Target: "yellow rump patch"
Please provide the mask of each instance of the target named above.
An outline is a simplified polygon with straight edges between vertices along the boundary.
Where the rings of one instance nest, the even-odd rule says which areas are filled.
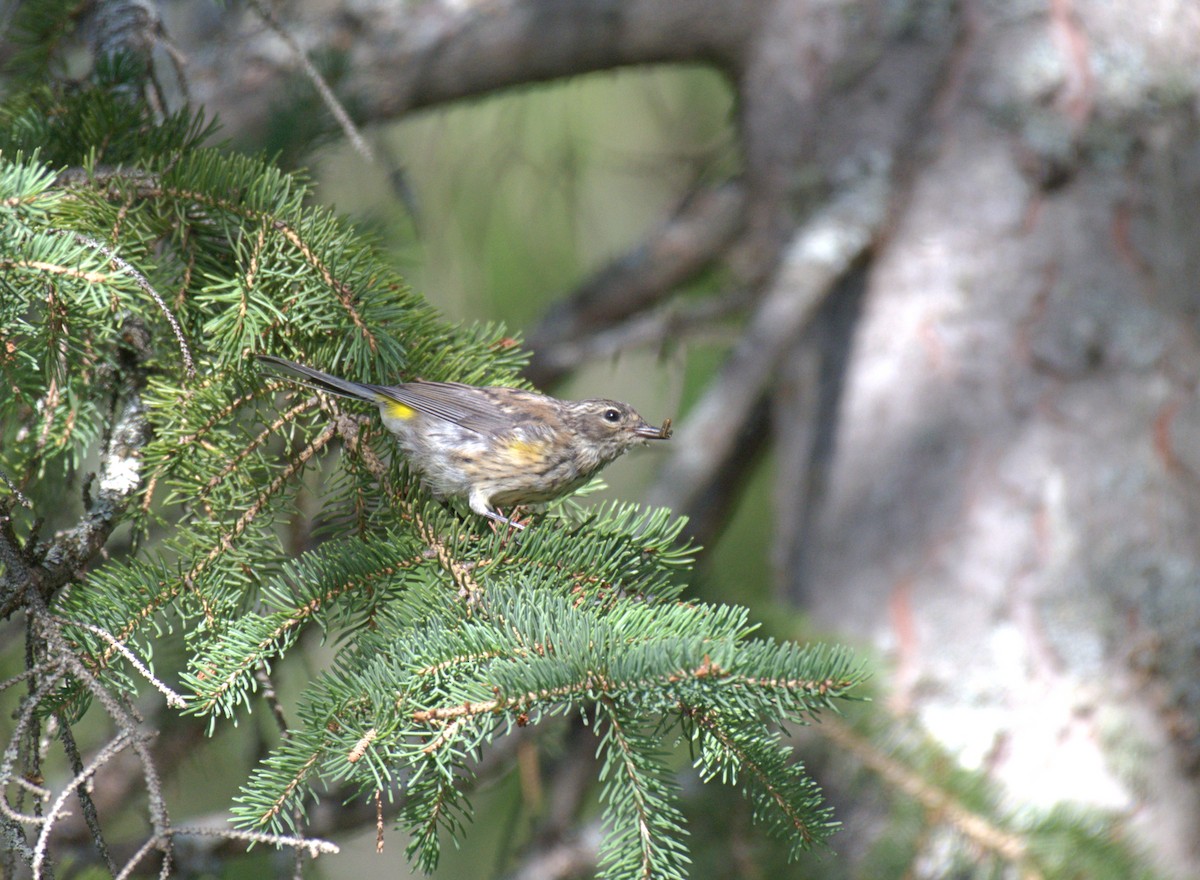
[[[391,418],[405,420],[413,418],[417,413],[414,409],[398,401],[388,399],[384,400],[386,415]]]

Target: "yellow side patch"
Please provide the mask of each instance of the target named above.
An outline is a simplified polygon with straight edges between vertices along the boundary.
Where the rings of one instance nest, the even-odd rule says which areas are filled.
[[[544,460],[548,442],[544,441],[515,440],[508,443],[505,450],[510,461],[517,465],[538,465]]]
[[[417,413],[414,409],[402,403],[390,399],[385,401],[385,407],[387,416],[391,418],[406,420],[413,418]]]

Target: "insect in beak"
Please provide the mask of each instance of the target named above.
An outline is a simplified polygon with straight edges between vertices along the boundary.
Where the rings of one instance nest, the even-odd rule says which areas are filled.
[[[671,419],[667,417],[664,421],[661,427],[656,427],[643,422],[635,428],[635,434],[641,438],[666,440],[672,436]]]

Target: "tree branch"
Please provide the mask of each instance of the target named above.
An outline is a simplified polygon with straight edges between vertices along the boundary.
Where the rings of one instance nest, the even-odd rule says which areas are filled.
[[[536,385],[545,386],[557,381],[572,363],[561,352],[572,344],[578,344],[662,301],[668,294],[715,262],[740,229],[746,207],[746,191],[740,183],[731,182],[692,194],[671,217],[635,249],[602,269],[565,299],[553,305],[536,328],[529,334],[528,343],[534,354],[526,374]]]
[[[507,875],[506,880],[565,880],[594,873],[599,857],[599,852],[603,837],[603,824],[598,818],[548,845],[532,848],[520,865]]]
[[[654,0],[504,0],[476,5],[437,0],[417,5],[377,3],[361,8],[340,4],[329,16],[288,23],[288,29],[302,48],[341,46],[350,55],[338,90],[349,99],[361,124],[394,120],[416,110],[519,86],[626,66],[660,63],[709,63],[736,76],[770,0],[675,0],[669,4]],[[296,73],[298,62],[294,53],[280,53],[270,32],[243,30],[192,49],[193,92],[197,102],[212,107],[237,130],[253,130],[267,117],[269,96],[281,93],[282,81]],[[242,79],[248,69],[255,71],[255,93],[263,96],[260,104],[248,99]]]
[[[133,352],[125,375],[126,385],[123,406],[101,454],[97,492],[83,518],[72,528],[55,536],[54,540],[33,548],[20,546],[12,532],[6,514],[3,519],[6,530],[0,537],[0,553],[6,564],[6,571],[0,578],[0,618],[7,617],[23,603],[28,585],[34,584],[45,600],[74,578],[102,548],[120,521],[131,500],[142,486],[142,450],[151,437],[142,398],[145,380],[139,352]],[[131,323],[125,336],[140,338],[145,330]],[[14,556],[25,560],[23,564],[14,564]]]
[[[695,506],[698,490],[709,485],[713,476],[727,461],[757,402],[761,399],[782,356],[841,277],[867,251],[882,228],[891,187],[887,169],[877,169],[800,229],[791,243],[778,274],[722,372],[682,425],[671,456],[650,496],[651,503],[686,512]]]

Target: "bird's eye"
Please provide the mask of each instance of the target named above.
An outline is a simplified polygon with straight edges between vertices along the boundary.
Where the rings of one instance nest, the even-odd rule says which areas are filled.
[[[605,420],[611,423],[616,423],[620,421],[621,415],[617,409],[613,408],[609,408],[604,412],[603,416]]]

